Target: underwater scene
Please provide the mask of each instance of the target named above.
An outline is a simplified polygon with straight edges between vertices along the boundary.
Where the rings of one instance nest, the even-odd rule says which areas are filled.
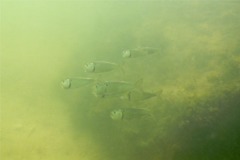
[[[68,159],[75,160],[240,160],[240,2],[231,0],[211,1],[185,0],[148,0],[126,0],[122,1],[114,0],[44,0],[40,1],[28,0],[0,0],[0,38],[1,42],[0,73],[0,160],[64,160]]]

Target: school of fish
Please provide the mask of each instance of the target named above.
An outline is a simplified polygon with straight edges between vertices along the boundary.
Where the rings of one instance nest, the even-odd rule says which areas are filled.
[[[91,61],[93,62],[86,63],[83,67],[83,71],[89,75],[88,77],[68,77],[61,81],[61,87],[64,89],[80,89],[84,87],[88,87],[92,89],[92,94],[97,98],[103,98],[116,97],[120,100],[130,101],[133,102],[146,100],[154,97],[158,95],[157,93],[153,93],[149,92],[143,90],[140,85],[141,85],[142,79],[138,79],[134,82],[122,81],[121,80],[117,81],[113,81],[102,79],[96,78],[92,78],[90,75],[99,74],[99,73],[103,74],[107,72],[113,72],[121,67],[121,65],[114,62],[102,61]],[[110,118],[113,120],[127,120],[136,119],[144,117],[149,117],[151,111],[133,106],[131,106],[128,102],[127,107],[120,106],[116,109],[115,107],[110,113]],[[128,59],[149,56],[159,53],[159,49],[150,47],[137,47],[139,48],[127,49],[122,52],[122,59]]]

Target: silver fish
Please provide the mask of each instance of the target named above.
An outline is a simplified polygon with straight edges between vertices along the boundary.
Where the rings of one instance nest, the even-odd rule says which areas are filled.
[[[131,91],[126,94],[121,96],[120,98],[123,100],[124,100],[133,101],[131,102],[146,100],[159,95],[161,93],[157,92],[155,93],[147,92],[139,89],[135,89]]]
[[[64,79],[61,83],[61,87],[65,89],[73,89],[78,88],[89,85],[93,84],[95,81],[95,79],[91,78],[84,78],[78,77],[80,78],[70,78]]]
[[[141,108],[125,108],[121,109],[116,109],[110,112],[110,115],[111,119],[116,120],[128,120],[144,118],[153,118],[153,116],[150,111],[150,110],[145,109]]]
[[[118,64],[110,62],[104,61],[93,61],[95,62],[91,62],[84,65],[84,68],[85,72],[90,73],[95,73],[108,72],[113,70],[118,67]]]
[[[122,57],[125,58],[134,58],[144,56],[151,55],[156,53],[160,50],[158,48],[146,47],[138,47],[140,48],[130,49],[124,50],[122,53]]]
[[[119,96],[125,94],[129,92],[138,86],[135,84],[129,82],[123,81],[104,81],[96,84],[93,89],[93,92],[96,97],[100,97],[113,96]]]

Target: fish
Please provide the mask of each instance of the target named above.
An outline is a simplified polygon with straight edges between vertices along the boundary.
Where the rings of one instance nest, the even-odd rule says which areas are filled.
[[[97,97],[107,97],[120,96],[124,94],[126,94],[139,86],[136,85],[142,81],[140,81],[136,83],[132,83],[125,81],[103,81],[96,83],[96,84],[93,89],[93,94]]]
[[[153,118],[153,116],[150,111],[151,110],[149,110],[142,108],[133,108],[135,107],[128,108],[124,107],[126,108],[121,108],[112,110],[110,113],[110,118],[113,120],[129,120],[145,118]]]
[[[84,71],[88,73],[97,73],[108,72],[113,70],[117,68],[118,66],[118,64],[116,63],[104,61],[93,61],[95,62],[91,62],[84,65]]]
[[[81,77],[77,77],[75,78],[67,78],[61,81],[61,87],[64,89],[72,89],[79,88],[84,86],[88,86],[89,85],[94,84],[94,83],[96,80],[92,78],[84,77],[86,78]]]
[[[127,49],[122,52],[122,57],[125,58],[133,58],[145,56],[154,54],[160,51],[159,50],[158,48],[146,47],[137,47],[139,48],[131,49]]]
[[[151,93],[153,92],[148,92],[141,89],[135,89],[131,91],[126,94],[121,96],[120,99],[125,100],[127,100],[133,102],[146,100],[160,95],[162,92],[162,91]]]

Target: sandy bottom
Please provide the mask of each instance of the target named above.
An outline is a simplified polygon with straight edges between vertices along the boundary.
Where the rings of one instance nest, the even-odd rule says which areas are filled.
[[[58,104],[58,102],[42,100],[44,102],[33,105],[29,101],[25,101],[21,98],[14,98],[10,99],[4,99],[4,104],[2,108],[1,127],[1,152],[0,159],[12,159],[16,160],[29,159],[33,160],[38,159],[52,160],[53,159],[82,159],[80,160],[102,159],[102,156],[98,146],[94,143],[88,135],[84,135],[84,133],[81,135],[75,135],[72,127],[71,122],[68,118],[68,115],[69,114],[58,108],[63,104]],[[45,109],[48,107],[48,110]]]

